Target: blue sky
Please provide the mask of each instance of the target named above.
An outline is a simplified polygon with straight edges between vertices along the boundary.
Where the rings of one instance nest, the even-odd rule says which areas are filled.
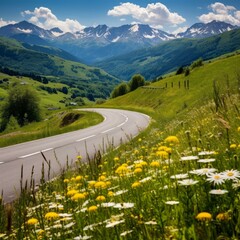
[[[125,1],[113,0],[0,0],[0,26],[21,21],[26,20],[46,29],[54,27],[58,27],[65,31],[73,32],[81,29],[85,26],[95,26],[99,24],[106,24],[109,26],[119,26],[124,24],[137,23],[149,24],[153,27],[161,29],[165,31],[171,32],[183,30],[197,22],[202,22],[206,23],[216,19],[240,26],[240,0],[217,1],[205,0],[164,0],[160,1],[134,0]]]

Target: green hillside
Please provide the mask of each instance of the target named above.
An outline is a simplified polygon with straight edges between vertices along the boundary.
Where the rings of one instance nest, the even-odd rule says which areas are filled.
[[[2,38],[1,36],[0,41],[0,66],[5,67],[20,73],[32,73],[37,75],[46,76],[50,80],[56,82],[60,82],[76,88],[75,94],[76,96],[87,97],[90,93],[96,98],[104,98],[108,97],[111,91],[118,81],[118,79],[113,77],[102,70],[94,67],[90,67],[80,63],[63,59],[59,57],[61,52],[54,49],[39,47],[36,46],[31,49],[24,47],[24,44],[12,39]],[[43,51],[47,52],[51,54],[43,53]],[[57,54],[58,56],[52,54]]]
[[[214,61],[205,64],[204,66],[193,69],[187,77],[184,74],[171,76],[152,84],[148,86],[142,87],[132,92],[108,101],[104,106],[135,109],[143,111],[150,114],[161,118],[161,119],[166,121],[175,117],[179,114],[187,111],[206,102],[206,104],[213,95],[213,82],[217,81],[220,86],[226,86],[227,82],[233,88],[237,86],[237,74],[240,74],[239,66],[240,62],[240,54],[237,53],[230,57],[220,58]],[[184,87],[184,81],[186,85],[189,80],[189,89]]]
[[[99,63],[98,66],[105,70],[111,74],[125,80],[129,80],[133,74],[140,73],[147,79],[153,79],[168,72],[175,70],[181,66],[189,65],[193,61],[201,57],[205,60],[211,59],[217,57],[226,53],[235,51],[240,49],[240,29],[231,31],[219,35],[203,39],[181,39],[165,42],[155,47],[145,49],[136,51],[129,54],[107,60]]]

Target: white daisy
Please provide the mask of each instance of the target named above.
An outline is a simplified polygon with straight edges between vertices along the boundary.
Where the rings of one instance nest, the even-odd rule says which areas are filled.
[[[191,174],[202,175],[206,175],[210,173],[212,173],[218,170],[214,168],[200,168],[202,169],[198,169],[190,171]]]
[[[130,231],[126,231],[120,234],[120,236],[125,236],[133,231],[134,230],[128,230]]]
[[[219,184],[221,184],[225,182],[225,176],[221,173],[211,173],[207,174],[207,176],[208,178],[206,180],[213,183],[218,185]]]
[[[157,222],[155,221],[147,221],[149,222],[145,222],[144,224],[149,225],[157,225]]]
[[[208,163],[213,162],[217,159],[211,158],[207,159],[199,159],[198,162],[201,163]]]
[[[179,201],[175,201],[174,200],[170,201],[166,201],[165,204],[170,205],[175,205],[179,204]]]
[[[134,207],[134,203],[118,203],[114,205],[114,208],[122,209],[133,208]]]
[[[230,170],[227,170],[221,173],[224,175],[225,179],[229,180],[233,180],[236,181],[239,177],[240,179],[240,172],[237,170],[233,170],[234,169]]]
[[[181,157],[180,161],[186,161],[197,160],[200,158],[197,156],[183,156],[185,157]]]
[[[101,207],[112,207],[116,205],[117,204],[113,202],[109,202],[107,203],[101,203]]]
[[[145,182],[150,181],[152,178],[153,177],[147,177],[138,181],[142,183]]]
[[[110,228],[125,222],[124,218],[123,220],[115,221],[107,223],[106,228]]]
[[[128,192],[128,190],[121,190],[116,192],[115,191],[114,196],[118,196],[123,194],[124,193]]]
[[[202,151],[197,154],[200,156],[212,155],[216,153],[213,151]]]
[[[169,178],[174,179],[183,179],[188,178],[188,174],[175,174],[177,175],[173,175]]]
[[[92,238],[92,236],[86,236],[88,235],[82,236],[81,235],[76,237],[75,236],[74,240],[86,240]]]
[[[222,195],[226,193],[228,193],[228,191],[226,190],[218,189],[214,189],[208,192],[211,194],[218,195]]]
[[[183,179],[185,180],[178,181],[178,184],[182,186],[187,186],[194,185],[198,183],[199,182],[192,179]]]

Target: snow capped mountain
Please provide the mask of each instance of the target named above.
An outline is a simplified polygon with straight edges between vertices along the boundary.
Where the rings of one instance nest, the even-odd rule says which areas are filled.
[[[57,27],[47,30],[39,27],[26,21],[23,21],[16,24],[11,24],[0,28],[0,36],[11,37],[23,42],[30,44],[35,44],[53,46],[58,47],[85,61],[87,63],[91,63],[122,54],[128,53],[141,48],[154,46],[162,42],[178,38],[205,38],[231,30],[236,29],[237,27],[227,23],[214,21],[206,24],[202,23],[197,23],[193,25],[184,32],[177,35],[171,34],[158,29],[153,28],[148,25],[142,24],[134,24],[124,25],[117,27],[109,27],[106,25],[99,25],[95,27],[87,27],[80,31],[72,33],[63,31]]]
[[[228,31],[238,28],[237,26],[234,26],[230,24],[223,22],[216,21],[212,21],[212,22],[206,24],[202,23],[197,23],[193,25],[184,32],[177,35],[177,37],[186,38],[204,38],[219,34]]]

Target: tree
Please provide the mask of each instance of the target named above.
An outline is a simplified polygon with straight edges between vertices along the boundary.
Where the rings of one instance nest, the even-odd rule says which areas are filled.
[[[111,94],[112,99],[113,98],[117,98],[116,97],[124,95],[129,92],[129,87],[127,83],[124,82],[115,87]]]
[[[146,85],[145,84],[145,80],[143,76],[139,74],[137,74],[133,76],[129,83],[130,91],[133,91],[138,88],[138,87]]]
[[[1,130],[5,129],[9,121],[11,116],[13,116],[17,121],[20,126],[23,126],[26,122],[30,123],[34,121],[40,121],[40,108],[39,104],[40,100],[35,91],[31,89],[27,86],[17,85],[9,90],[8,95],[3,105],[2,112],[2,123]]]
[[[182,66],[178,68],[176,72],[176,75],[179,75],[183,73],[184,71],[184,70],[183,66]]]

